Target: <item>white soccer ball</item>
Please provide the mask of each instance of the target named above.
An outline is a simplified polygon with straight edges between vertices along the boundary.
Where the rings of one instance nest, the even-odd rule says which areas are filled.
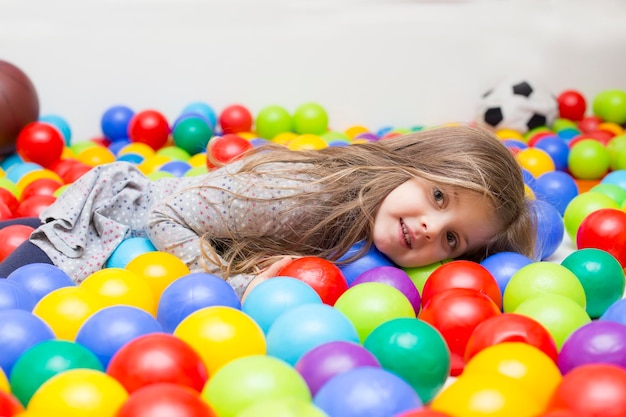
[[[479,102],[476,119],[476,123],[496,130],[505,129],[511,129],[523,133],[540,126],[551,126],[558,114],[558,105],[557,98],[552,94],[528,81],[522,80],[508,81],[502,83],[484,94]]]

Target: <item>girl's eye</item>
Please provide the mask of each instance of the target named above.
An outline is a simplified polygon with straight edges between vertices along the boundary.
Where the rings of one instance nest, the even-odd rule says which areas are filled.
[[[433,191],[433,196],[436,202],[441,203],[444,201],[444,197],[445,197],[443,192],[437,188],[434,188]]]
[[[455,248],[458,244],[458,240],[455,234],[451,232],[447,232],[446,237],[448,243],[450,247]]]

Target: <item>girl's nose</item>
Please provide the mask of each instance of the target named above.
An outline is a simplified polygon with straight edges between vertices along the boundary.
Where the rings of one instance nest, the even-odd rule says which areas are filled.
[[[423,233],[426,239],[427,240],[431,240],[435,238],[439,232],[440,227],[436,221],[431,218],[432,219],[423,219],[421,223],[422,223],[422,227]]]

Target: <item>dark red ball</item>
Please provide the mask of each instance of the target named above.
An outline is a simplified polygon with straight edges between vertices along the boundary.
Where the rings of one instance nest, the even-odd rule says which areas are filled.
[[[130,394],[127,400],[117,412],[115,417],[156,417],[165,416],[188,417],[216,417],[217,415],[205,401],[201,398],[200,394],[187,387],[169,383],[160,383],[146,386]]]
[[[14,224],[0,229],[0,261],[4,260],[9,255],[21,244],[28,239],[34,228],[26,225]]]
[[[60,131],[55,127],[47,123],[33,122],[24,127],[17,136],[16,147],[17,153],[21,156],[24,161],[33,162],[47,168],[51,166],[60,160],[65,145],[65,141]]]
[[[587,108],[587,104],[585,98],[580,92],[573,90],[567,90],[559,94],[557,98],[560,117],[574,121],[579,121],[583,119]]]
[[[348,284],[346,279],[340,269],[336,265],[325,259],[316,257],[303,257],[294,260],[279,271],[278,275],[295,278],[300,280],[311,286],[319,295],[323,303],[333,306],[337,300],[348,288]]]
[[[42,211],[48,207],[57,200],[55,196],[49,195],[35,195],[21,201],[15,213],[15,217],[39,217]]]
[[[603,250],[614,256],[622,266],[622,268],[626,268],[626,212],[617,209],[609,208],[594,211],[586,216],[579,226],[576,237],[576,244],[578,249],[589,248],[593,248]]]
[[[245,152],[253,148],[253,145],[247,140],[235,134],[224,134],[226,135],[213,137],[209,142],[207,147],[208,159],[207,157],[208,162],[213,163],[224,164],[237,159]]]
[[[236,104],[235,105],[231,105],[223,109],[219,117],[219,123],[224,133],[233,133],[248,132],[252,130],[253,119],[252,115],[246,107]]]
[[[169,137],[170,131],[170,127],[166,118],[162,113],[154,110],[145,110],[134,114],[129,123],[128,128],[128,136],[132,142],[144,143],[157,150],[163,147],[166,143]]]

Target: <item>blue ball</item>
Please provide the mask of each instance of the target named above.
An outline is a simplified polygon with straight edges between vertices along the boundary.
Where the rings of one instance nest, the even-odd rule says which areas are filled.
[[[32,162],[23,162],[21,163],[17,163],[11,166],[6,172],[6,178],[17,184],[21,178],[29,172],[42,170],[43,168],[42,166],[36,163]]]
[[[167,333],[172,333],[181,321],[194,312],[205,307],[216,306],[226,306],[241,310],[241,302],[236,292],[224,279],[212,274],[201,272],[195,272],[182,277],[171,283],[163,292],[159,301],[157,319]]]
[[[567,128],[561,130],[557,132],[557,135],[561,138],[567,141],[569,141],[574,138],[581,134],[581,130],[574,128]]]
[[[599,319],[600,320],[612,321],[626,325],[626,299],[620,299],[614,303],[603,313]]]
[[[20,283],[33,294],[37,302],[46,295],[52,291],[64,287],[75,286],[73,280],[63,270],[53,265],[45,263],[35,263],[22,266],[10,273],[7,279]]]
[[[192,168],[190,164],[184,161],[171,161],[162,165],[158,170],[158,171],[170,173],[176,177],[180,177],[184,176],[187,171]]]
[[[131,143],[130,139],[126,138],[121,138],[111,142],[108,146],[108,150],[112,152],[114,155],[118,156],[119,151]],[[143,158],[139,161],[143,160]],[[118,159],[119,161],[119,159],[120,155]]]
[[[217,126],[217,116],[214,110],[211,106],[206,103],[202,102],[193,102],[185,106],[182,111],[182,115],[189,114],[197,114],[201,115],[204,119],[209,121],[209,125],[214,131]]]
[[[342,272],[347,281],[349,286],[351,286],[353,281],[364,272],[375,267],[386,266],[396,266],[391,260],[382,253],[373,245],[372,245],[363,257],[346,264],[339,264],[338,266]],[[341,261],[349,258],[357,253],[364,246],[364,242],[358,242],[350,248],[346,254],[339,259]]]
[[[55,335],[49,326],[41,319],[30,312],[18,309],[0,310],[0,366],[7,377],[9,377],[14,364],[22,355],[28,349],[38,343],[44,341],[54,339]]]
[[[407,411],[422,408],[423,404],[415,390],[405,381],[397,375],[383,369],[374,367],[358,367],[334,376],[324,384],[313,398],[314,404],[331,417],[370,417],[385,416],[392,417]]]
[[[601,181],[601,183],[606,184],[612,184],[617,185],[626,190],[626,169],[620,169],[622,170],[617,170],[610,172],[606,175],[605,175]]]
[[[136,257],[144,253],[157,251],[156,248],[148,238],[142,237],[129,237],[131,238],[124,239],[115,249],[107,260],[105,266],[107,268],[125,268],[129,262],[133,260]]]
[[[325,304],[307,304],[289,309],[276,318],[266,334],[267,354],[282,360],[293,366],[308,351],[322,344],[333,341],[344,341],[360,343],[358,334],[353,324],[345,315],[335,308]]]
[[[71,140],[72,134],[71,129],[67,121],[63,117],[56,115],[52,114],[48,114],[39,117],[38,121],[40,122],[49,124],[58,129],[61,133],[67,146],[71,145]]]
[[[132,153],[126,153],[128,154],[120,155],[117,159],[117,161],[124,161],[133,164],[137,165],[143,162],[144,158],[143,156],[138,154]]]
[[[505,139],[500,142],[507,147],[507,148],[515,150],[522,150],[528,148],[528,144],[520,140],[512,139]]]
[[[536,179],[532,173],[526,169],[522,168],[522,174],[524,183],[530,187],[533,192],[535,191]]]
[[[97,356],[105,370],[111,359],[120,348],[137,337],[147,334],[163,332],[162,327],[156,319],[146,311],[132,306],[122,305],[116,305],[103,308],[90,316],[79,329],[76,338],[76,342],[84,346]]]
[[[262,329],[266,334],[276,318],[289,309],[306,304],[321,304],[322,300],[318,294],[312,287],[301,280],[290,277],[276,277],[263,282],[251,290],[242,305],[242,311],[250,316]]]
[[[555,169],[559,171],[565,171],[568,167],[568,158],[570,149],[565,140],[557,136],[546,136],[537,141],[534,146],[536,148],[545,151],[552,159],[555,165]]]
[[[547,258],[554,254],[563,241],[565,229],[563,219],[557,209],[549,203],[541,200],[535,200],[530,203],[536,217],[537,227],[536,256],[537,260],[542,260]]]
[[[493,275],[497,282],[501,293],[504,294],[505,289],[512,276],[523,267],[534,262],[526,256],[516,252],[500,252],[489,256],[479,263],[488,270]]]
[[[0,279],[0,310],[15,309],[19,309],[27,311],[32,311],[37,301],[32,293],[22,284],[14,280]]]
[[[128,126],[135,113],[131,108],[123,105],[119,105],[111,107],[105,111],[101,118],[101,128],[102,132],[107,139],[114,141],[128,138]]]
[[[535,182],[534,192],[537,199],[548,202],[554,206],[559,212],[562,217],[568,205],[579,193],[578,185],[573,177],[568,173],[560,171],[549,171],[539,176]]]

